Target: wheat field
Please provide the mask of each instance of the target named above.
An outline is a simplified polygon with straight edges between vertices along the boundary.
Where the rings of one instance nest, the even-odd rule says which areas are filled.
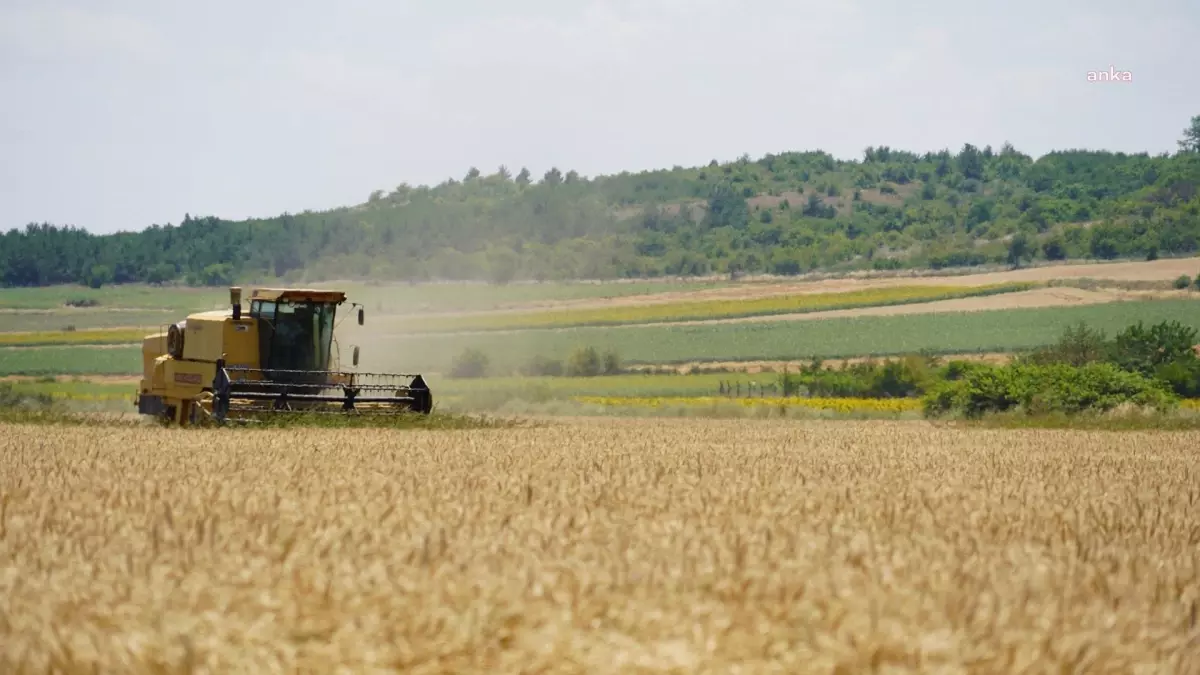
[[[1120,433],[962,429],[919,422],[822,422],[606,419],[553,421],[534,428],[447,431],[279,430],[170,430],[154,428],[13,426],[0,427],[0,673],[663,672],[1200,673],[1200,433]]]

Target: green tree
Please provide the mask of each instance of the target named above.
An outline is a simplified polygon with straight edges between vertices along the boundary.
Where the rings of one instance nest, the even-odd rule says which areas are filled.
[[[569,356],[565,368],[566,375],[577,377],[589,377],[599,375],[604,371],[601,356],[597,349],[591,346],[576,348]]]
[[[1192,348],[1197,342],[1197,331],[1176,321],[1162,322],[1146,328],[1140,320],[1136,325],[1130,326],[1115,336],[1112,359],[1114,363],[1124,370],[1137,372],[1149,377],[1161,366],[1174,362],[1194,359],[1196,356]]]
[[[449,376],[456,378],[481,378],[487,375],[490,363],[489,357],[481,350],[470,348],[460,353],[455,359],[451,366]]]
[[[111,283],[114,277],[113,270],[107,265],[98,264],[92,266],[85,277],[85,284],[92,288],[98,289],[107,284]]]
[[[1066,244],[1061,236],[1054,236],[1044,242],[1042,246],[1043,254],[1047,260],[1057,261],[1058,260],[1064,260],[1067,256]]]
[[[1024,261],[1031,257],[1033,253],[1029,239],[1024,233],[1017,233],[1010,241],[1008,248],[1007,260],[1008,264],[1014,267],[1020,267]]]
[[[1191,118],[1190,124],[1183,132],[1183,137],[1178,143],[1181,152],[1200,152],[1200,114]]]

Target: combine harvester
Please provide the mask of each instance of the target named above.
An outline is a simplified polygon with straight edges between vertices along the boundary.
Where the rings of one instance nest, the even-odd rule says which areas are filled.
[[[341,372],[334,333],[336,308],[347,299],[341,291],[293,289],[255,289],[251,295],[248,315],[242,312],[241,289],[233,286],[230,290],[230,309],[196,313],[143,340],[143,375],[137,398],[138,412],[184,426],[251,421],[282,412],[313,412],[380,415],[412,412],[430,414],[433,396],[421,375]],[[358,304],[357,323],[364,324],[364,309]],[[353,366],[359,365],[359,347],[353,347]]]

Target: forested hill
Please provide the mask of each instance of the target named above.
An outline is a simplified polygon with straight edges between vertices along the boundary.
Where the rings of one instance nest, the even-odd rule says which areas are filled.
[[[76,228],[33,224],[0,236],[0,280],[5,286],[179,280],[201,285],[276,279],[303,281],[337,278],[508,280],[629,277],[740,272],[794,274],[820,269],[942,267],[1038,259],[1144,257],[1193,254],[1200,248],[1200,151],[1183,146],[1178,154],[1155,156],[1083,151],[1054,152],[1035,160],[1007,145],[998,151],[966,145],[960,151],[917,154],[880,147],[867,149],[860,161],[840,161],[822,152],[786,153],[710,165],[591,178],[553,169],[536,181],[524,170],[514,175],[504,168],[488,176],[473,168],[460,181],[374,192],[364,205],[245,221],[186,216],[180,225],[153,226],[141,232],[96,236]]]

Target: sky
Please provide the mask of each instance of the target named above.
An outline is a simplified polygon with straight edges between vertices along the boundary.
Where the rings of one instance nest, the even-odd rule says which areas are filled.
[[[529,168],[536,178],[553,166],[587,176],[698,164],[787,151],[823,150],[840,158],[859,159],[867,146],[887,146],[920,152],[1009,143],[1035,157],[1056,149],[1173,152],[1192,116],[1200,115],[1200,81],[1195,46],[1200,43],[1200,3],[1193,0],[990,1],[620,0],[338,0],[207,0],[0,0],[0,231],[42,221],[103,233],[180,222],[186,213],[239,219],[362,203],[373,190],[462,178],[469,169]],[[1088,71],[1129,71],[1131,82],[1088,82]]]

